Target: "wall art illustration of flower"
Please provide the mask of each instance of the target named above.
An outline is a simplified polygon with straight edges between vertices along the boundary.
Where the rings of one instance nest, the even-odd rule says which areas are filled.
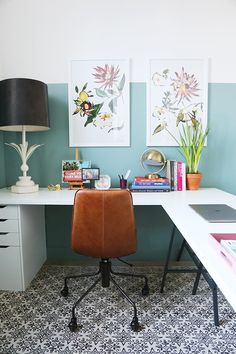
[[[77,96],[74,100],[75,108],[73,115],[79,114],[80,117],[85,118],[84,127],[92,123],[95,128],[106,129],[106,132],[109,133],[114,130],[121,130],[124,126],[124,122],[117,123],[115,116],[117,112],[117,108],[120,99],[122,105],[123,99],[122,93],[126,81],[125,74],[120,72],[119,64],[115,67],[114,65],[105,64],[104,66],[96,66],[92,72],[94,87],[88,88],[88,82],[86,82],[80,91],[76,84],[75,89]]]
[[[185,71],[183,66],[179,71],[172,74],[169,69],[165,69],[162,73],[155,72],[152,78],[153,84],[157,86],[162,85],[164,88],[161,103],[163,104],[159,106],[155,106],[152,112],[152,116],[157,119],[157,127],[153,130],[153,134],[157,134],[168,126],[168,118],[175,119],[176,127],[181,122],[185,123],[190,120],[189,115],[193,110],[196,113],[202,112],[203,102],[199,101],[193,100],[193,98],[199,97],[199,90],[200,90],[198,81],[194,74]]]
[[[130,146],[130,97],[129,74],[129,59],[80,59],[78,60],[71,60],[70,65],[70,81],[68,87],[69,119],[69,146]]]
[[[148,145],[170,146],[173,145],[167,133],[168,129],[172,134],[178,138],[180,124],[189,124],[191,121],[191,115],[193,111],[197,118],[202,121],[206,120],[206,99],[205,95],[207,91],[207,84],[205,78],[206,75],[203,60],[174,60],[169,59],[165,60],[157,60],[150,60],[150,106],[148,116]]]

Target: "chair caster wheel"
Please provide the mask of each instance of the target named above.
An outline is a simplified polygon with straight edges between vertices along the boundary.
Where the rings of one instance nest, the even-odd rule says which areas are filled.
[[[67,297],[68,295],[68,287],[66,286],[61,290],[61,294],[63,297]]]
[[[71,332],[75,332],[78,326],[77,327],[77,322],[76,317],[72,317],[72,318],[69,324],[68,325],[69,328]]]
[[[131,323],[131,329],[135,332],[137,332],[141,330],[141,327],[138,321],[138,318],[136,317],[134,317]]]
[[[142,295],[145,296],[149,295],[149,286],[147,285],[145,285],[142,290]]]

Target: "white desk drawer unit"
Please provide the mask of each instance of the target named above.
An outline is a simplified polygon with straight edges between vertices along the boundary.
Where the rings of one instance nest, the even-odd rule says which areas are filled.
[[[9,206],[1,205],[0,208],[0,270],[0,288],[4,290],[14,290],[21,289],[22,285],[21,262],[20,245],[19,230],[19,226],[18,213],[17,206]]]
[[[17,206],[4,206],[0,205],[0,246],[18,246],[20,245],[19,240],[19,226],[18,219]]]
[[[17,206],[10,206],[4,205],[0,205],[0,219],[6,219],[4,218],[11,219],[18,219],[18,215]]]
[[[14,291],[25,290],[46,259],[45,227],[44,216],[44,206],[34,206],[0,205],[0,290],[12,290]]]
[[[20,246],[19,234],[18,233],[10,232],[0,232],[0,246]]]
[[[7,219],[1,219],[0,217],[0,232],[18,232],[19,230],[18,224],[18,220],[10,219],[11,218]]]

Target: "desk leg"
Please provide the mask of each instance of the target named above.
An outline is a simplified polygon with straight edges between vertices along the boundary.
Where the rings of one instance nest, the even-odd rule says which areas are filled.
[[[197,271],[197,275],[195,280],[193,289],[192,294],[195,295],[197,290],[201,274],[202,274],[206,281],[212,290],[213,304],[214,322],[215,326],[219,326],[219,322],[218,303],[218,289],[216,284],[214,281],[203,266],[201,262],[199,260],[199,264],[197,266],[198,270]]]
[[[215,326],[219,326],[218,302],[217,289],[217,285],[205,269],[203,265],[190,247],[185,239],[183,241],[177,257],[178,262],[182,255],[184,248],[186,249],[194,263],[197,269],[169,269],[169,263],[175,234],[176,228],[174,224],[172,231],[168,249],[167,258],[164,267],[163,276],[162,278],[160,292],[163,293],[166,277],[167,273],[197,273],[193,287],[192,294],[195,295],[197,290],[201,274],[205,278],[212,291],[213,300],[213,304],[214,322]]]
[[[180,249],[177,256],[176,261],[180,261],[183,251],[186,245],[186,241],[187,240],[183,239]]]
[[[211,289],[212,287],[213,301],[213,306],[214,316],[214,320],[215,326],[219,326],[219,322],[218,305],[218,300],[217,291],[217,287],[216,283],[215,283],[212,278],[212,284]]]
[[[218,298],[217,291],[218,291],[216,283],[214,281],[206,270],[201,262],[186,241],[185,243],[185,247],[186,249],[193,261],[196,266],[197,270],[196,269],[197,274],[195,280],[192,292],[193,295],[195,295],[197,290],[201,274],[204,278],[210,287],[212,291],[213,300],[213,304],[214,320],[215,326],[219,326],[218,302]]]
[[[176,229],[176,227],[174,224],[173,227],[169,244],[167,256],[164,268],[164,270],[161,285],[160,292],[163,293],[166,277],[166,276],[168,272],[168,267],[171,254],[173,243],[175,233]]]
[[[197,273],[194,284],[192,292],[192,295],[195,295],[197,291],[198,286],[201,274],[202,274],[203,270],[203,265],[200,263],[197,267]]]

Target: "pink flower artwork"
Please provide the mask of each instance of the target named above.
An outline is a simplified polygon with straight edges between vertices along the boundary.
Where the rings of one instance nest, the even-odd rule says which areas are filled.
[[[129,92],[129,85],[128,81],[129,67],[129,61],[126,59],[120,60],[84,60],[72,61],[72,66],[71,71],[72,75],[70,87],[69,110],[70,108],[69,116],[70,146],[78,145],[85,146],[129,146],[130,141]]]
[[[101,84],[101,88],[103,87],[104,89],[113,87],[114,83],[117,83],[119,76],[119,74],[120,70],[118,65],[116,68],[112,65],[105,64],[105,66],[103,67],[98,66],[94,68],[95,72],[95,74],[93,74],[95,77],[95,82]]]
[[[169,132],[178,139],[179,128],[183,124],[190,124],[193,111],[196,120],[202,122],[204,127],[208,124],[206,116],[207,110],[207,95],[206,62],[202,59],[152,59],[150,62],[150,74],[149,83],[150,105],[148,107],[147,130],[147,145],[152,146],[174,146],[176,142],[171,141]]]

